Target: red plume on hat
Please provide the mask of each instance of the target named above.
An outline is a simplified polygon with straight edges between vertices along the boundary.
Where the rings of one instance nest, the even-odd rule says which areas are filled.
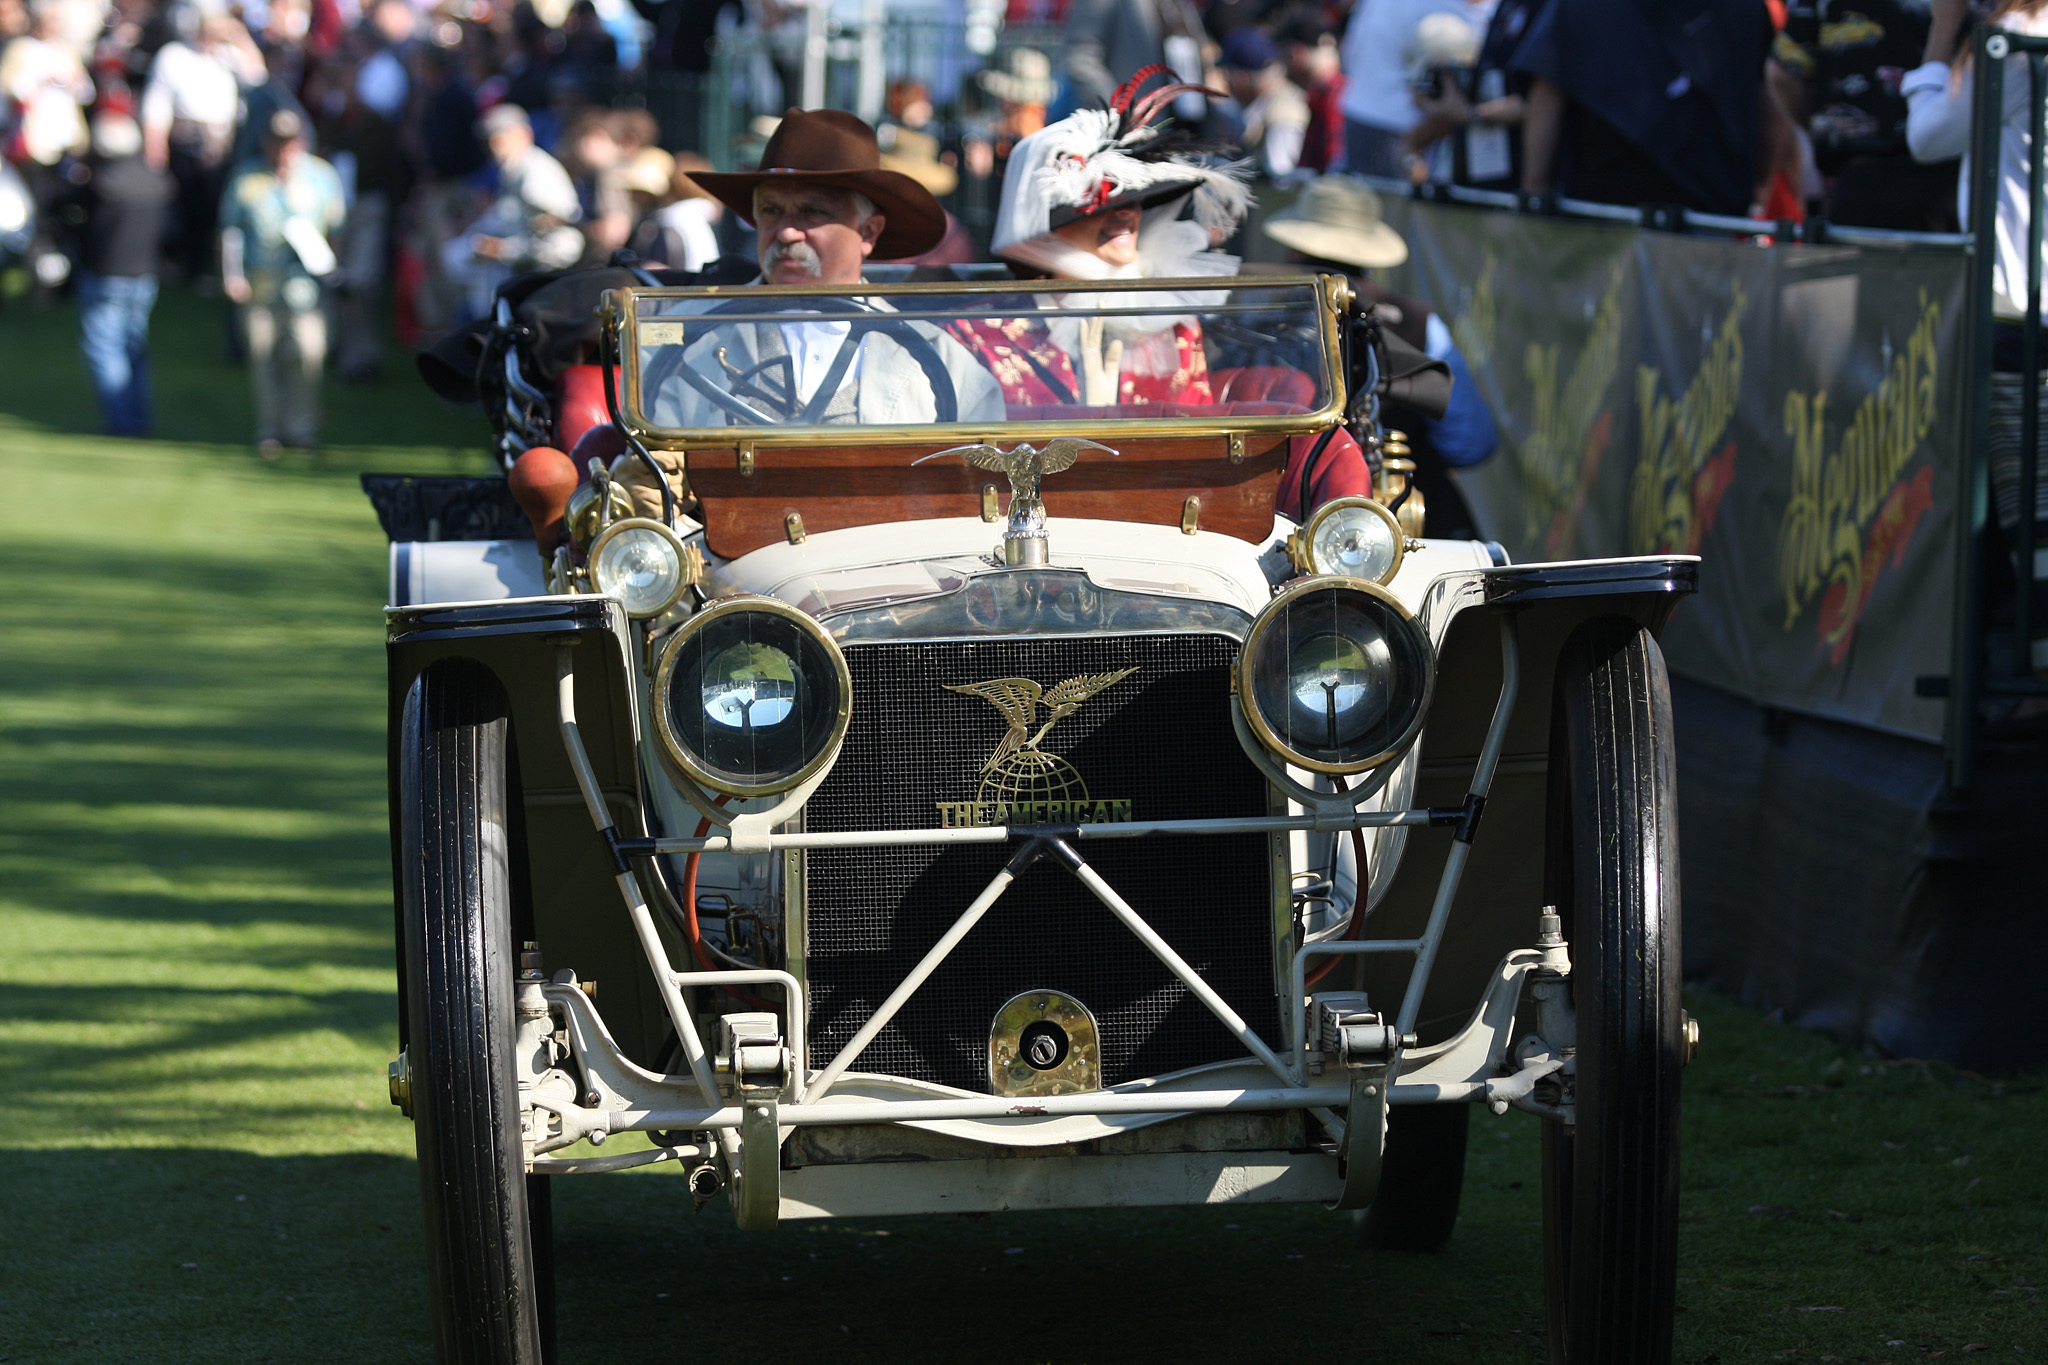
[[[758,169],[753,172],[700,172],[690,178],[744,221],[752,223],[754,190],[763,183],[818,186],[858,192],[871,200],[887,221],[872,254],[880,260],[917,255],[937,245],[946,232],[945,214],[937,199],[911,176],[883,168],[876,130],[858,117],[840,110],[788,111],[765,146]]]

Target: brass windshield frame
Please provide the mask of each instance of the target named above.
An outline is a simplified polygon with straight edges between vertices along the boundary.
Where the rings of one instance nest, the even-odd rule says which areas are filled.
[[[614,331],[622,376],[618,408],[628,436],[649,448],[667,451],[788,448],[824,445],[901,445],[981,442],[998,433],[1011,440],[1071,435],[1077,425],[1074,420],[793,426],[758,426],[672,429],[655,426],[643,417],[639,336],[642,301],[820,295],[821,286],[748,285],[669,288],[631,287],[607,291],[598,311],[602,325]],[[1045,292],[1051,283],[1066,286],[1065,292],[1140,293],[1166,290],[1215,292],[1219,289],[1309,287],[1313,292],[1323,348],[1322,390],[1329,398],[1319,410],[1293,414],[1088,419],[1085,423],[1090,437],[1214,437],[1268,433],[1293,436],[1320,432],[1342,420],[1346,399],[1341,360],[1339,319],[1353,301],[1349,282],[1334,274],[1307,274],[1080,281],[933,281],[858,285],[857,298]],[[843,285],[834,291],[842,297],[857,287]]]

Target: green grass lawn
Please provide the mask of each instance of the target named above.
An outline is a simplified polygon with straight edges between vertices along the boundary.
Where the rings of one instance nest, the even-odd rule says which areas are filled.
[[[409,1126],[385,1103],[383,1066],[395,1047],[383,746],[384,544],[354,478],[361,471],[482,472],[479,418],[439,407],[403,366],[381,387],[330,390],[329,451],[265,466],[249,454],[247,389],[223,359],[218,307],[169,294],[158,313],[160,440],[99,439],[68,312],[0,311],[0,1077],[11,1115],[0,1134],[0,1359],[10,1362],[421,1361],[431,1358]],[[559,1180],[563,1360],[706,1357],[714,1349],[761,1361],[1160,1362],[1541,1360],[1535,1121],[1478,1114],[1458,1240],[1444,1257],[1376,1257],[1354,1249],[1346,1220],[1318,1209],[1177,1210],[910,1219],[737,1234],[722,1203],[696,1214],[669,1172]],[[2048,1360],[2038,1282],[2048,1270],[2045,1077],[1980,1078],[1870,1058],[1698,994],[1706,1051],[1688,1076],[1680,1360]]]

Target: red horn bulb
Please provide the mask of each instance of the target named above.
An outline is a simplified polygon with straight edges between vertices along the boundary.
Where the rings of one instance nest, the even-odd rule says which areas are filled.
[[[569,500],[579,481],[577,467],[573,460],[561,450],[547,446],[536,446],[521,454],[508,472],[507,481],[513,496],[532,523],[537,544],[543,555],[551,554],[563,538],[565,513]]]

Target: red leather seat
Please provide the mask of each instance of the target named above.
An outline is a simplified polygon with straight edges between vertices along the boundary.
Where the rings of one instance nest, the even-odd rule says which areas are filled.
[[[1316,386],[1310,375],[1287,366],[1256,365],[1212,371],[1211,384],[1219,403],[1262,401],[1289,405],[1281,411],[1305,411],[1315,400]]]
[[[557,396],[555,425],[556,445],[566,451],[573,451],[584,434],[593,427],[609,424],[611,418],[605,403],[602,366],[583,364],[570,366],[562,372]]]

